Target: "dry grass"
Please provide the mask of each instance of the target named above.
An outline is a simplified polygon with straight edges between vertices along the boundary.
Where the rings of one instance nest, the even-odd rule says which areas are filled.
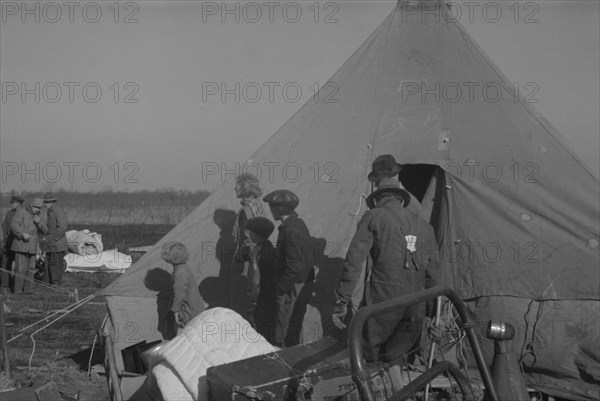
[[[108,401],[109,397],[106,388],[106,379],[98,374],[93,372],[89,375],[67,361],[61,360],[55,360],[53,361],[45,362],[38,366],[30,368],[17,368],[13,373],[14,379],[22,386],[31,386],[35,388],[45,383],[54,382],[61,393],[67,396],[74,397],[79,393],[79,401]]]
[[[59,390],[68,396],[74,396],[79,390],[80,394],[79,400],[88,401],[98,401],[109,400],[105,376],[94,373],[88,375],[87,370],[96,330],[101,324],[106,312],[103,300],[97,298],[91,303],[85,305],[33,336],[36,346],[29,335],[57,317],[51,314],[73,303],[73,297],[67,293],[55,291],[36,285],[35,295],[11,295],[5,302],[12,312],[6,314],[6,333],[9,340],[21,335],[8,343],[13,378],[19,387],[29,387],[36,388],[50,382],[55,382]],[[81,298],[96,292],[116,278],[117,274],[74,274],[66,273],[63,282],[63,288],[70,289],[78,288]],[[100,347],[95,347],[91,365],[103,364],[103,353]],[[24,329],[37,322],[32,328]]]
[[[69,223],[88,224],[110,224],[114,225],[135,224],[159,224],[174,225],[180,222],[200,204],[210,194],[205,191],[198,191],[194,192],[169,190],[126,192],[119,192],[107,191],[91,193],[75,192],[61,190],[56,192],[61,206],[65,212]],[[4,215],[8,209],[8,200],[11,194],[5,193],[0,196],[0,214]],[[44,196],[39,192],[23,192],[22,196],[28,202],[34,198]]]
[[[104,358],[103,350],[98,346],[91,350],[95,335],[105,316],[107,311],[104,301],[100,296],[35,335],[36,348],[32,358],[33,343],[29,336],[32,332],[45,325],[48,321],[40,323],[24,332],[22,336],[8,344],[13,377],[20,386],[36,388],[49,382],[55,382],[59,390],[71,397],[80,391],[79,401],[103,401],[109,399],[106,378],[101,370],[92,369],[92,373],[88,375],[88,364],[92,353],[91,367],[103,366]],[[97,292],[121,275],[115,274],[64,273],[62,291],[51,290],[36,284],[35,295],[9,296],[6,303],[12,312],[6,314],[6,337],[10,339],[20,334],[23,328],[48,317],[55,311],[66,307],[74,302],[72,292],[77,287],[80,300]],[[104,225],[71,227],[75,228],[88,228],[103,235],[103,240],[106,249],[153,244],[165,235],[173,226],[169,225],[162,226],[138,225],[132,226],[114,226]]]

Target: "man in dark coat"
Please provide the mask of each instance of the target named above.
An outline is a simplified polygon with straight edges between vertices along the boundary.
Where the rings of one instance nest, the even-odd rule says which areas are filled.
[[[13,292],[16,294],[23,294],[32,293],[33,283],[35,271],[35,261],[39,246],[39,235],[47,232],[46,222],[40,211],[44,206],[42,200],[38,198],[33,200],[29,207],[18,206],[10,224],[11,231],[14,236],[11,246],[11,250],[15,253],[15,276]]]
[[[276,245],[274,266],[277,273],[277,286],[276,290],[277,310],[274,345],[281,347],[289,347],[299,344],[302,330],[302,325],[308,302],[312,293],[313,281],[314,281],[313,258],[311,246],[312,242],[307,226],[294,210],[299,202],[298,196],[287,190],[276,190],[267,195],[264,200],[269,206],[274,219],[281,221]]]
[[[405,209],[411,200],[409,193],[400,187],[399,182],[395,179],[388,178],[381,181],[377,190],[367,198],[367,203],[372,210],[367,211],[360,221],[347,253],[344,271],[336,289],[337,302],[332,319],[335,325],[340,328],[345,328],[344,320],[348,309],[351,305],[352,294],[358,282],[368,257],[372,257],[372,265],[365,275],[365,289],[362,305],[366,305],[378,303],[425,289],[427,269],[436,270],[438,257],[437,247],[431,226],[415,214]],[[416,305],[393,312],[368,320],[365,332],[365,357],[371,361],[379,358],[390,360],[405,354],[416,346],[420,338],[422,319],[424,315],[424,305]]]
[[[10,210],[7,212],[3,221],[2,229],[4,237],[3,249],[1,261],[0,280],[1,291],[4,295],[10,293],[9,286],[9,277],[12,266],[15,259],[15,255],[11,248],[14,237],[10,228],[11,221],[16,212],[16,209],[24,203],[24,199],[17,195],[13,195],[10,199]]]
[[[64,269],[64,257],[68,248],[66,236],[67,226],[67,221],[66,216],[62,209],[57,206],[57,200],[53,193],[46,193],[43,198],[44,203],[47,209],[47,215],[48,233],[46,239],[46,273],[43,280],[52,284],[60,285],[62,280],[62,276]]]

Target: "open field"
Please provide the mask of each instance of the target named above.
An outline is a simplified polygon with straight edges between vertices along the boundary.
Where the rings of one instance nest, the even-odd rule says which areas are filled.
[[[80,391],[80,400],[108,400],[105,377],[97,373],[87,374],[90,352],[96,333],[106,314],[106,308],[101,297],[97,297],[70,314],[31,337],[34,332],[59,316],[53,313],[66,307],[75,301],[73,295],[36,285],[35,295],[10,295],[5,302],[10,311],[6,316],[8,346],[13,378],[21,386],[31,386],[35,388],[52,380],[65,395],[73,395]],[[80,299],[97,292],[119,276],[119,274],[64,273],[63,288],[69,290],[78,289]],[[98,345],[94,351],[91,365],[103,364],[103,353]]]
[[[97,366],[88,375],[88,366],[104,365],[104,356],[102,350],[97,345],[92,354],[92,345],[97,332],[107,312],[103,297],[96,297],[60,320],[34,335],[32,341],[31,334],[59,316],[52,314],[74,303],[73,291],[76,287],[80,299],[96,293],[121,275],[113,273],[96,274],[82,273],[65,273],[60,291],[35,284],[35,295],[11,295],[7,297],[6,304],[11,311],[5,315],[7,324],[6,333],[13,376],[20,386],[38,387],[53,380],[64,395],[72,396],[81,391],[79,400],[88,401],[101,401],[108,400],[106,378]],[[123,226],[77,224],[69,227],[75,229],[87,228],[102,234],[105,249],[116,248],[125,252],[128,247],[153,244],[165,235],[173,226],[169,225],[149,225],[143,224]],[[27,327],[37,322],[41,322],[29,328]]]
[[[85,224],[121,225],[130,224],[159,224],[174,225],[178,223],[199,205],[209,194],[206,190],[193,192],[168,190],[129,192],[119,192],[107,191],[92,193],[61,191],[55,192],[70,223]],[[12,194],[3,193],[0,199],[0,213],[3,217],[8,209],[8,200]],[[20,195],[28,202],[37,197],[43,197],[43,192],[25,192]]]

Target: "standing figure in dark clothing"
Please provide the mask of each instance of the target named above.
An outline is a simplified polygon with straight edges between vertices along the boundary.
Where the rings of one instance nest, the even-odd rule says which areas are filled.
[[[269,206],[274,219],[281,221],[277,241],[275,253],[275,268],[277,272],[277,278],[276,297],[278,306],[274,345],[281,347],[289,347],[299,344],[301,339],[302,325],[308,302],[312,293],[314,277],[314,259],[311,247],[312,241],[307,226],[294,210],[298,206],[299,198],[289,190],[276,190],[267,195],[264,200]]]
[[[254,310],[254,321],[256,330],[270,343],[274,343],[274,331],[275,327],[277,306],[276,295],[276,273],[274,269],[274,264],[275,250],[269,238],[274,230],[274,224],[268,219],[264,217],[255,217],[246,221],[243,228],[248,239],[247,245],[250,250],[248,257],[249,261],[253,266],[252,270],[258,273],[252,277],[250,282],[251,298],[257,300]]]
[[[47,233],[46,220],[41,211],[44,205],[42,200],[37,198],[27,207],[19,206],[16,211],[11,221],[10,227],[14,238],[12,242],[11,249],[15,254],[15,276],[13,292],[16,294],[31,294],[33,289],[36,257],[39,247],[39,235]]]
[[[65,267],[64,257],[68,249],[68,245],[66,237],[67,225],[67,218],[62,208],[58,207],[56,197],[51,193],[46,193],[43,198],[44,204],[47,209],[47,215],[48,233],[46,239],[45,249],[46,253],[46,271],[44,277],[44,281],[56,285],[60,285],[62,281],[62,277]]]
[[[10,228],[11,221],[16,212],[16,209],[24,203],[24,199],[17,195],[13,195],[10,200],[10,209],[6,214],[3,221],[2,228],[4,239],[2,256],[1,261],[0,280],[1,294],[10,294],[9,283],[9,277],[11,274],[13,263],[15,259],[15,253],[11,249],[14,236]]]
[[[344,320],[351,301],[353,291],[357,284],[369,255],[372,260],[372,265],[365,275],[365,294],[361,305],[368,305],[378,303],[425,289],[427,270],[437,270],[438,252],[432,227],[415,214],[405,209],[411,198],[395,178],[384,178],[379,183],[378,189],[367,198],[367,203],[371,209],[365,213],[360,222],[347,252],[344,271],[336,289],[337,303],[331,319],[338,328],[346,328]],[[365,357],[369,360],[383,359],[392,360],[414,349],[419,344],[422,321],[424,314],[424,305],[419,304],[370,319],[367,323],[365,333]]]
[[[231,302],[230,307],[235,310],[252,323],[254,311],[252,306],[256,304],[257,300],[255,296],[258,292],[253,292],[250,283],[254,280],[253,276],[259,273],[252,270],[253,266],[248,259],[248,254],[249,250],[245,244],[244,225],[247,220],[259,216],[264,216],[263,204],[259,197],[264,193],[259,185],[259,181],[254,175],[245,173],[238,176],[236,180],[235,192],[242,206],[237,215],[232,232],[235,245],[233,263],[231,270],[232,277],[231,284]],[[242,299],[240,292],[245,289],[247,299]],[[242,280],[236,280],[239,276]]]

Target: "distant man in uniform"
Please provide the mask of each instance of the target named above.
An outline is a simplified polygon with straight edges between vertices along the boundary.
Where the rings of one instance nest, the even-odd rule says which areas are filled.
[[[47,209],[47,215],[48,233],[46,239],[46,263],[47,261],[46,273],[43,280],[52,284],[60,285],[62,281],[62,276],[64,269],[64,257],[68,249],[68,245],[66,237],[67,225],[66,215],[61,208],[57,206],[57,199],[53,193],[46,193],[43,198],[43,202]]]
[[[1,261],[0,280],[1,292],[4,294],[10,294],[9,283],[9,278],[15,258],[15,253],[11,249],[14,238],[10,226],[12,219],[16,213],[16,209],[24,203],[24,199],[20,196],[14,194],[10,199],[10,210],[7,212],[3,221],[2,229],[4,236],[4,241]]]
[[[365,274],[365,290],[361,306],[379,303],[391,299],[423,290],[426,285],[426,273],[428,269],[436,270],[438,258],[437,246],[432,227],[415,214],[405,209],[412,201],[409,193],[401,187],[397,179],[384,177],[379,182],[378,189],[367,198],[369,208],[360,221],[347,253],[344,270],[336,290],[337,301],[332,318],[334,324],[341,329],[346,327],[345,317],[351,305],[352,294],[357,284],[369,255],[372,260],[372,264]],[[369,360],[392,360],[413,350],[419,344],[422,321],[424,317],[424,305],[414,305],[403,310],[396,311],[371,319],[366,323],[364,356]]]
[[[292,192],[288,190],[276,190],[264,197],[264,201],[268,203],[274,219],[281,221],[276,245],[274,266],[277,276],[276,296],[277,306],[274,339],[274,345],[281,347],[290,347],[300,343],[303,320],[312,291],[314,278],[312,242],[308,228],[304,222],[295,211],[300,199]]]

